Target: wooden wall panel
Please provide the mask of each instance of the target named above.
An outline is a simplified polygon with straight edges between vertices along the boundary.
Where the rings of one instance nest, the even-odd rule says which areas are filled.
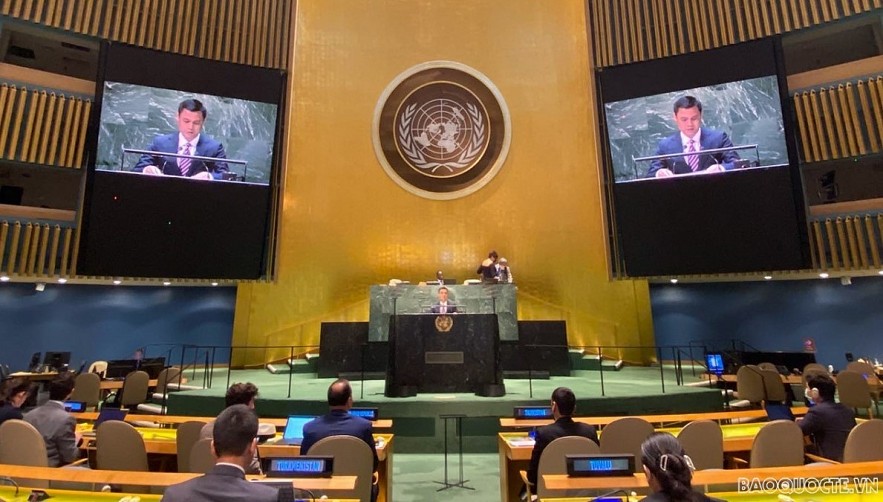
[[[271,68],[287,68],[289,48],[293,42],[290,32],[294,11],[294,0],[3,0],[0,4],[0,13],[17,18],[77,33],[166,51]],[[637,48],[641,23],[632,19],[628,29],[623,32],[633,39],[632,47]],[[629,53],[631,59],[643,59],[649,54],[642,49]],[[644,0],[624,0],[637,6]],[[659,50],[656,41],[647,41],[654,49]],[[656,25],[647,18],[640,22]],[[636,18],[641,14],[634,12]]]
[[[882,0],[631,0],[587,0],[590,19],[589,27],[594,49],[592,56],[596,67],[605,67],[631,62],[664,57],[674,54],[698,51],[788,32],[793,30],[822,24],[849,16],[858,15],[881,7]]]

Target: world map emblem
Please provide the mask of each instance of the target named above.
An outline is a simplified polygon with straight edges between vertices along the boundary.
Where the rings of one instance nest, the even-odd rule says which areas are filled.
[[[499,92],[487,78],[472,68],[454,62],[432,62],[419,65],[398,76],[387,88],[377,106],[373,131],[375,150],[383,168],[392,179],[403,188],[416,195],[433,199],[453,199],[472,193],[488,183],[502,166],[510,141],[508,110]]]

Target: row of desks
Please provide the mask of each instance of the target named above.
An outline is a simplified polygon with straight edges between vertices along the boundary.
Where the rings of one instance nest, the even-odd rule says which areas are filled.
[[[728,411],[685,414],[652,415],[636,416],[654,425],[664,425],[668,423],[684,423],[696,420],[712,420],[723,422],[737,420],[752,420],[767,419],[767,414],[765,410]],[[552,423],[552,419],[532,420],[505,418],[500,418],[500,427],[505,430],[510,429],[530,428],[543,426]],[[602,427],[622,418],[624,416],[602,416],[600,417],[573,417],[574,421],[580,422]],[[792,407],[792,413],[796,416],[803,416],[808,412],[808,407]]]
[[[189,421],[199,421],[207,423],[214,420],[214,417],[181,416],[163,415],[127,414],[125,421],[130,423],[141,422],[151,422],[156,424],[176,426]],[[99,414],[95,412],[70,413],[79,422],[90,422],[96,420]],[[391,430],[394,422],[390,419],[381,419],[372,423],[374,430]],[[261,418],[259,422],[272,424],[278,428],[284,428],[288,418]]]
[[[202,475],[194,473],[167,473],[77,469],[65,469],[9,465],[0,465],[0,472],[12,478],[57,481],[71,483],[81,483],[85,485],[135,485],[149,487],[165,487],[183,482]],[[262,476],[247,476],[251,481],[291,482],[294,487],[311,491],[334,490],[355,490],[357,476],[334,476],[327,478],[299,478],[295,479],[275,478],[266,478]],[[116,493],[110,494],[62,490],[46,490],[51,492],[53,500],[120,500],[124,495]],[[143,500],[158,500],[159,496],[136,494]],[[9,500],[4,493],[3,498]],[[110,498],[100,498],[105,495]]]
[[[394,434],[374,434],[375,444],[379,461],[377,470],[379,479],[378,487],[379,491],[378,501],[383,502],[391,500],[392,493],[393,457]],[[155,428],[135,427],[144,440],[145,447],[147,454],[177,456],[177,428]],[[282,435],[277,433],[276,437],[259,445],[259,454],[261,458],[268,458],[291,457],[300,455],[300,446],[276,444]],[[82,447],[86,451],[95,449],[95,438],[87,438]],[[79,423],[78,430],[82,432],[92,430],[92,425],[88,423]],[[150,476],[157,474],[177,474],[175,473],[149,473]],[[327,486],[323,489],[333,489]],[[302,488],[313,489],[306,486]],[[340,488],[345,490],[350,488]]]
[[[50,381],[59,375],[54,372],[42,373],[18,372],[8,375],[12,377],[24,378],[31,381]],[[105,391],[117,390],[122,388],[124,380],[107,380],[105,379],[100,381],[100,390]],[[157,387],[157,379],[149,380],[149,387]]]

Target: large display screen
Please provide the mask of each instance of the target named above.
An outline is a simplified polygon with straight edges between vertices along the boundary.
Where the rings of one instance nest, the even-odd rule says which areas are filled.
[[[665,174],[682,175],[710,174],[753,167],[770,166],[788,166],[789,162],[777,75],[772,75],[669,92],[604,104],[614,181],[619,182],[650,178],[662,178]],[[698,136],[698,141],[694,142],[695,171],[686,155],[670,156],[689,149],[688,139]]]
[[[169,278],[255,279],[265,275],[269,252],[270,216],[275,206],[274,192],[278,185],[280,144],[286,77],[282,71],[219,62],[112,43],[103,43],[94,106],[87,137],[88,166],[77,273],[87,275]]]
[[[277,104],[124,83],[105,81],[100,118],[96,169],[145,174],[146,167],[153,166],[165,176],[179,176],[212,181],[233,181],[269,184],[272,167],[277,116]],[[218,161],[181,157],[173,157],[168,154],[212,158]],[[186,155],[179,151],[192,140]],[[187,164],[186,174],[181,171],[181,164]]]
[[[615,266],[632,277],[787,270],[806,268],[809,258],[802,190],[781,48],[778,39],[766,39],[706,51],[603,69],[597,72],[606,188],[612,211],[608,211],[611,243],[618,261]]]

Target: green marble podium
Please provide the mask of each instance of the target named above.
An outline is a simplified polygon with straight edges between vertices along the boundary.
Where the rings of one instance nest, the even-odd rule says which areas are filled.
[[[390,316],[429,313],[431,306],[437,302],[438,285],[429,285],[425,286],[400,284],[396,286],[378,285],[370,286],[369,342],[389,341]],[[514,284],[476,284],[474,285],[448,285],[449,301],[457,306],[460,313],[469,314],[496,314],[500,341],[518,341],[516,290]]]

